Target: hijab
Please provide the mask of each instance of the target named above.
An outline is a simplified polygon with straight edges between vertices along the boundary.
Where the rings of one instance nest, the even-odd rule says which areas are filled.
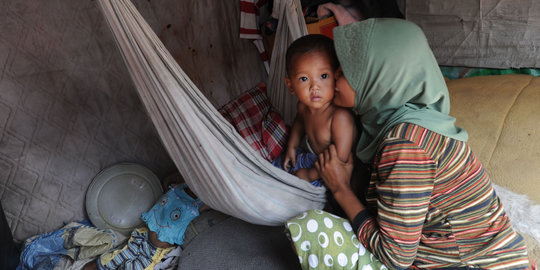
[[[334,41],[338,58],[345,76],[349,83],[355,91],[355,104],[352,110],[358,115],[362,128],[356,151],[357,157],[365,163],[372,162],[380,142],[389,129],[400,123],[409,123],[416,124],[439,134],[462,141],[466,141],[468,137],[467,132],[455,125],[455,118],[448,115],[450,106],[448,89],[436,60],[421,29],[413,23],[402,19],[386,18],[374,18],[334,28]]]

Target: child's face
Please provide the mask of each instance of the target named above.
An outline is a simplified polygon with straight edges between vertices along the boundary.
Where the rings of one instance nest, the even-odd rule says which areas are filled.
[[[334,96],[334,104],[343,107],[350,108],[354,107],[355,103],[355,97],[356,93],[345,77],[340,66],[335,73],[336,84]]]
[[[321,108],[331,103],[334,96],[335,81],[334,78],[334,70],[332,67],[331,62],[326,53],[319,51],[312,51],[304,54],[293,56],[289,77],[285,78],[285,82],[291,93],[297,96],[300,102],[313,109]]]

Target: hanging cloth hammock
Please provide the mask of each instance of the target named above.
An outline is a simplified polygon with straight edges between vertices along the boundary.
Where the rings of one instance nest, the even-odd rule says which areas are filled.
[[[325,188],[313,186],[306,181],[301,180],[272,165],[252,149],[197,88],[182,70],[134,6],[129,0],[99,0],[99,5],[110,27],[135,86],[165,147],[189,186],[201,200],[212,208],[254,224],[271,225],[281,225],[288,219],[307,209],[321,209],[325,201]]]
[[[296,106],[298,99],[294,96],[290,94],[284,83],[284,79],[286,75],[285,62],[285,53],[290,43],[298,38],[308,34],[307,29],[301,9],[301,5],[299,0],[274,0],[273,8],[277,10],[279,15],[278,24],[276,31],[276,36],[273,45],[273,50],[270,67],[269,82],[269,88],[268,95],[271,102],[282,115],[284,119],[287,123],[292,123],[296,113]]]

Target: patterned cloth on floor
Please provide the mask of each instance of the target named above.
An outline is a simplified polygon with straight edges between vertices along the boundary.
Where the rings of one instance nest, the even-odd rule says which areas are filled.
[[[127,244],[121,249],[106,253],[101,255],[97,264],[100,270],[118,269],[133,270],[147,270],[154,269],[155,265],[160,263],[167,254],[174,249],[174,247],[166,248],[158,248],[151,244],[148,238],[148,228],[138,228],[133,231]]]
[[[20,258],[18,270],[33,269],[47,270],[54,269],[58,269],[58,264],[65,258],[69,257],[71,261],[83,260],[103,253],[111,249],[118,241],[118,236],[112,230],[104,230],[92,227],[88,221],[82,221],[81,223],[75,222],[70,223],[59,230],[35,236],[26,240]]]

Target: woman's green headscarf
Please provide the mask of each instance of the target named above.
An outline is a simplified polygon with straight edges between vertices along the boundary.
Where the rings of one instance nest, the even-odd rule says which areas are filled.
[[[357,155],[363,162],[368,163],[372,161],[380,141],[387,131],[397,124],[403,122],[416,124],[443,135],[463,141],[467,140],[467,132],[455,125],[455,118],[448,115],[450,107],[448,89],[435,58],[421,29],[413,23],[405,20],[388,18],[384,19],[378,18],[363,21],[334,28],[334,41],[338,57],[345,76],[356,93],[354,110],[360,118],[362,128],[357,148]]]

